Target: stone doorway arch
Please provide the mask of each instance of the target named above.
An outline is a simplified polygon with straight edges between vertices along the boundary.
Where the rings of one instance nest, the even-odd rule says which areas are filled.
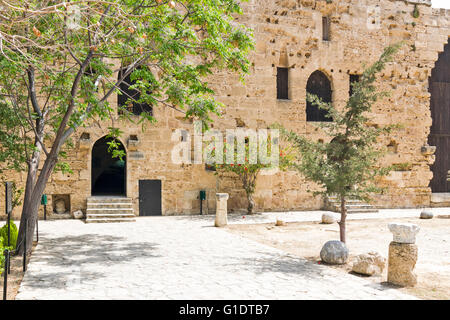
[[[433,193],[446,193],[450,192],[450,182],[447,182],[447,178],[450,167],[450,41],[445,47],[433,69],[429,81],[429,91],[431,95],[431,101],[430,106],[431,110],[432,122],[428,144],[432,146],[436,146],[435,162],[431,167],[433,174],[433,178],[430,183],[431,188]]]
[[[118,158],[113,158],[112,154],[108,150],[108,142],[112,141],[112,138],[103,137],[96,141],[92,149],[91,166],[91,192],[92,196],[100,196],[104,195],[113,196],[126,196],[126,156],[122,160]],[[117,140],[120,149],[126,151],[124,145],[119,141]]]

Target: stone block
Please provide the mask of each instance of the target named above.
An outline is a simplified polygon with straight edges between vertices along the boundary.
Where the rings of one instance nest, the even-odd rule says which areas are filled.
[[[380,255],[376,252],[368,252],[370,253],[358,255],[353,262],[352,271],[357,273],[371,276],[374,275],[381,275],[385,267],[386,259]]]
[[[416,285],[417,281],[417,277],[414,271],[415,266],[417,261],[418,253],[418,247],[414,244],[401,243],[395,242],[391,242],[389,246],[388,276],[388,282],[396,285],[403,286],[412,286]]]
[[[336,240],[332,240],[325,243],[321,250],[320,254],[321,260],[329,264],[344,264],[348,261],[349,253],[348,249],[344,243]]]
[[[393,241],[398,243],[413,244],[414,244],[416,239],[416,234],[420,231],[420,227],[414,224],[410,224],[406,223],[405,224],[395,223],[390,223],[388,226],[389,230],[393,233]]]
[[[324,224],[332,224],[337,222],[337,218],[336,217],[333,213],[329,212],[327,212],[322,215],[322,220],[320,221]]]
[[[423,210],[425,211],[422,211],[420,215],[420,219],[432,219],[434,217],[434,213],[433,215],[432,211],[428,210]]]

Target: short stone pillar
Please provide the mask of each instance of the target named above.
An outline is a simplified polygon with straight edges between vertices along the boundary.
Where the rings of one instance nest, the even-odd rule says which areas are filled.
[[[227,225],[228,224],[227,215],[227,201],[229,198],[229,194],[225,193],[217,193],[216,196],[216,210],[215,227],[223,227]]]
[[[418,255],[418,249],[415,243],[416,235],[420,230],[419,226],[412,224],[406,224],[392,223],[387,226],[393,234],[393,240],[389,246],[388,273],[388,282],[400,286],[413,286],[417,284],[417,277],[414,271]]]

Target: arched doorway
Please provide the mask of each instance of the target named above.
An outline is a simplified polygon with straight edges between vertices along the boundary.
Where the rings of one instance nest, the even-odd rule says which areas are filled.
[[[430,104],[432,120],[433,120],[428,143],[432,146],[436,146],[435,163],[430,167],[434,174],[430,184],[433,193],[450,192],[450,184],[447,180],[448,171],[450,170],[450,42],[445,47],[443,52],[439,55],[439,58],[431,74],[429,81],[429,91],[431,95],[431,104]]]
[[[112,157],[112,153],[108,151],[109,146],[108,142],[112,141],[112,138],[103,137],[95,142],[92,151],[91,178],[91,192],[93,196],[105,195],[124,196],[126,195],[126,156],[121,159]],[[125,151],[123,144],[119,141],[117,141],[120,149]]]
[[[308,80],[307,85],[306,92],[315,95],[320,98],[323,102],[332,103],[332,92],[331,83],[327,76],[323,72],[319,71],[314,71],[311,75]],[[316,122],[329,122],[334,121],[329,117],[327,117],[328,111],[323,109],[319,109],[318,106],[312,104],[311,102],[307,101],[306,113],[307,117],[307,121]]]

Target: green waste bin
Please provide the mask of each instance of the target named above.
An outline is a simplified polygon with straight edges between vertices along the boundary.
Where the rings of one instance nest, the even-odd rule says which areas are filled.
[[[47,205],[48,201],[47,195],[45,194],[43,194],[41,198],[41,205]]]

